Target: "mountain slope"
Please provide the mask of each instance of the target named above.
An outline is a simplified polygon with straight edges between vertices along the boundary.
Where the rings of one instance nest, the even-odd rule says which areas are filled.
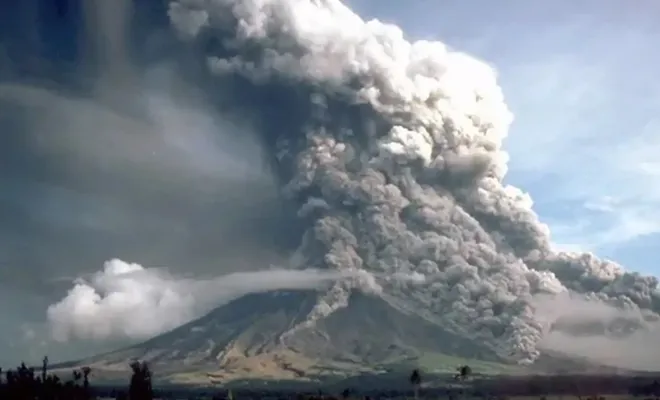
[[[196,376],[191,380],[207,379],[211,376],[222,380],[253,377],[266,378],[303,378],[315,376],[376,371],[388,365],[413,362],[423,355],[440,353],[495,362],[499,361],[495,353],[486,347],[464,339],[421,317],[398,309],[382,298],[357,293],[352,295],[347,306],[312,324],[305,323],[317,300],[317,292],[271,292],[247,295],[216,309],[199,319],[141,344],[81,361],[98,369],[122,369],[133,359],[147,360],[158,373],[166,375],[176,374],[180,381],[187,371]],[[208,374],[200,379],[199,372]]]

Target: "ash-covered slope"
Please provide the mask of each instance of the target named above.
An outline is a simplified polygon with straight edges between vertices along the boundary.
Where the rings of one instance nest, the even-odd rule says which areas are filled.
[[[472,342],[445,329],[432,321],[398,308],[381,297],[356,293],[351,296],[348,306],[312,324],[308,324],[307,317],[317,303],[318,293],[311,291],[278,292],[247,295],[214,310],[205,316],[172,331],[135,346],[82,361],[79,364],[92,365],[98,369],[124,369],[132,359],[148,360],[159,374],[178,373],[188,371],[203,372],[222,377],[298,378],[323,374],[329,371],[355,372],[376,370],[382,366],[416,358],[426,353],[440,353],[498,362],[498,356],[488,347]]]

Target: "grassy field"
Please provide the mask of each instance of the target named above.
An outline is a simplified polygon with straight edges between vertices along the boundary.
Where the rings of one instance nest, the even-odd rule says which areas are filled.
[[[423,370],[428,372],[440,374],[451,373],[455,373],[458,366],[465,365],[469,365],[475,374],[491,375],[502,374],[506,374],[518,372],[520,368],[513,365],[509,365],[493,362],[464,358],[443,354],[433,353],[429,353],[418,358],[416,362],[418,367]]]

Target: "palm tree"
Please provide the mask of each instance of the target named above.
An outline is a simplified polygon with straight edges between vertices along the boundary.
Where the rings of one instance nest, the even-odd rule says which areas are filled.
[[[465,381],[472,373],[471,369],[468,365],[464,365],[457,368],[457,373],[454,377],[455,380]]]
[[[410,382],[413,387],[414,393],[414,398],[417,399],[418,397],[419,391],[420,385],[421,387],[422,380],[420,372],[418,369],[414,369],[409,379]]]
[[[341,398],[345,400],[349,398],[350,394],[350,390],[347,388],[346,388],[342,391],[341,396]]]
[[[152,379],[151,372],[146,362],[136,361],[130,364],[133,374],[130,381],[129,392],[129,398],[133,399],[148,400],[153,399],[153,395],[151,377]]]
[[[74,383],[78,383],[82,377],[82,373],[78,370],[73,370],[72,374],[73,378],[74,379],[72,379]]]
[[[45,356],[42,361],[42,367],[41,376],[42,382],[46,382],[48,365],[49,360],[48,356]]]
[[[87,366],[81,368],[81,371],[83,379],[83,386],[86,390],[89,386],[89,376],[91,372],[91,368]]]

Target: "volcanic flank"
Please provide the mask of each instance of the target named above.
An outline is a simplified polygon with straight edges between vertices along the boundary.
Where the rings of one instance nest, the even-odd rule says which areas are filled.
[[[553,251],[547,227],[536,218],[529,195],[502,182],[507,171],[507,156],[502,146],[512,119],[492,67],[434,41],[407,42],[399,28],[374,20],[366,23],[338,0],[180,0],[169,3],[171,24],[182,40],[205,52],[200,56],[211,79],[210,93],[227,111],[247,116],[255,123],[278,171],[284,197],[299,206],[299,218],[307,227],[292,260],[293,268],[323,268],[362,271],[319,292],[271,293],[247,296],[216,310],[201,319],[135,347],[102,357],[110,363],[137,356],[166,364],[178,360],[187,365],[213,365],[224,368],[266,369],[270,362],[304,368],[317,359],[369,365],[435,351],[491,360],[531,363],[539,358],[545,334],[562,313],[575,318],[570,305],[560,309],[547,304],[548,297],[577,298],[588,304],[606,305],[636,316],[638,323],[625,323],[626,329],[650,330],[660,308],[657,279],[623,271],[618,265],[587,254]],[[536,306],[542,298],[546,308]]]
[[[282,291],[247,295],[213,311],[204,317],[137,346],[85,360],[100,369],[122,368],[128,360],[136,359],[147,360],[156,365],[160,374],[179,373],[191,368],[195,371],[205,371],[219,377],[299,378],[326,374],[330,371],[343,372],[373,371],[418,357],[424,353],[470,356],[478,359],[498,361],[497,355],[486,346],[481,346],[450,332],[433,322],[389,303],[385,299],[356,293],[351,296],[349,305],[312,324],[308,324],[308,316],[317,304],[317,293],[302,291],[291,292]]]

